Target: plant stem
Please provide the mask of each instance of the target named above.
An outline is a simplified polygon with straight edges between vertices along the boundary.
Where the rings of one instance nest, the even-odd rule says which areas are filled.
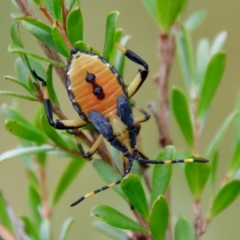
[[[168,145],[172,144],[172,142],[169,131],[169,108],[168,85],[169,75],[172,65],[175,54],[175,43],[174,36],[170,34],[168,35],[164,35],[160,33],[159,38],[159,58],[161,63],[159,72],[154,79],[157,85],[159,106],[158,112],[155,104],[151,103],[149,106],[153,113],[156,120],[159,132],[159,143],[160,147],[164,148]],[[171,219],[168,225],[167,235],[166,233],[166,239],[170,240],[172,239],[171,224]],[[169,187],[166,196],[169,206],[171,206],[171,194]]]

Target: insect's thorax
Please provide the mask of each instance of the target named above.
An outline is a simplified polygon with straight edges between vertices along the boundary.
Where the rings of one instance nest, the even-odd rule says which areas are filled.
[[[110,120],[110,124],[113,130],[113,133],[116,138],[127,150],[131,155],[133,154],[132,149],[130,136],[128,126],[124,124],[119,116],[112,112],[111,112],[109,120]]]
[[[123,81],[119,75],[116,69],[109,64],[106,60],[94,54],[77,51],[75,54],[72,54],[72,59],[68,66],[66,82],[68,89],[69,97],[72,102],[75,109],[84,120],[89,120],[89,111],[98,111],[103,115],[109,117],[110,113],[114,113],[119,95],[127,95],[127,91]]]

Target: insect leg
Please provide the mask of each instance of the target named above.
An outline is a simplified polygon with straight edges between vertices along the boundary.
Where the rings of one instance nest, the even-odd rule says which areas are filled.
[[[116,43],[115,42],[115,47],[120,51],[127,57],[132,61],[143,66],[143,69],[140,69],[137,75],[128,87],[128,96],[129,98],[133,96],[138,90],[141,86],[145,80],[148,74],[148,64],[140,57],[132,51]]]
[[[100,192],[116,186],[116,185],[120,184],[122,180],[131,170],[133,162],[133,160],[129,160],[129,164],[127,169],[125,171],[121,179],[118,180],[102,187],[95,190],[86,194],[78,199],[70,205],[72,207],[78,204],[83,201],[83,200],[96,194]]]
[[[150,114],[146,111],[135,104],[135,101],[131,100],[131,106],[136,109],[141,113],[142,113],[142,116],[134,119],[136,125],[137,124],[138,124],[142,122],[148,121],[150,118]]]
[[[37,75],[37,74],[33,69],[32,73],[36,79],[42,82],[43,96],[44,105],[48,121],[50,125],[56,129],[60,129],[64,130],[71,129],[79,128],[84,126],[87,125],[87,122],[86,122],[80,118],[75,120],[58,120],[54,121],[53,118],[53,113],[52,104],[50,100],[48,90],[46,81]]]

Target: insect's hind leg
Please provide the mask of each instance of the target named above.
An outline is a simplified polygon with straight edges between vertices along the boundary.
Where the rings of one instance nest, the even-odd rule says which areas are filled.
[[[86,194],[78,199],[70,205],[71,207],[75,206],[81,202],[85,199],[94,195],[100,192],[116,186],[116,185],[120,184],[122,180],[131,170],[133,164],[133,160],[130,160],[129,158],[129,163],[128,167],[125,171],[122,177],[118,180],[102,187],[95,190]]]

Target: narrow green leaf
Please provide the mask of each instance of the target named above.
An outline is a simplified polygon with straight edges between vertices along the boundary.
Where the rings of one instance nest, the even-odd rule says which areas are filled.
[[[62,0],[52,0],[52,4],[55,17],[55,18],[57,21],[62,23]]]
[[[91,216],[96,218],[100,220],[109,224],[110,225],[118,228],[131,230],[141,232],[147,233],[147,230],[137,223],[135,222],[131,219],[114,209],[108,206],[104,205],[98,205],[91,210]]]
[[[205,18],[206,16],[206,12],[208,12],[204,9],[201,9],[196,11],[192,14],[191,14],[185,22],[184,25],[188,30],[188,31],[192,31],[194,30],[201,25],[201,24]]]
[[[176,34],[176,40],[178,52],[179,59],[180,61],[181,69],[186,88],[189,94],[192,84],[196,82],[196,76],[193,58],[192,45],[190,35],[186,28],[182,25],[181,25],[178,32]]]
[[[230,181],[222,187],[217,195],[214,200],[211,208],[209,212],[209,219],[212,219],[226,208],[237,198],[240,193],[240,180],[233,180],[231,181]]]
[[[172,106],[174,114],[174,115],[183,134],[187,142],[191,148],[193,147],[194,143],[194,139],[193,128],[190,113],[189,106],[187,98],[185,94],[181,89],[174,87],[172,91]]]
[[[172,165],[162,165],[158,164],[160,165],[155,165],[154,168],[152,178],[152,183],[151,200],[151,204],[153,204],[156,199],[157,199],[159,195],[164,195],[167,189],[171,179],[172,173]],[[157,160],[164,160],[168,159],[170,160],[174,159],[175,155],[175,148],[172,146],[167,146],[166,148],[162,150],[157,158]]]
[[[227,31],[223,31],[219,33],[213,41],[211,48],[210,53],[211,56],[222,50],[222,48],[225,42],[228,35],[228,32]]]
[[[77,157],[73,157],[66,167],[61,175],[59,180],[58,181],[55,189],[54,190],[51,201],[51,205],[54,206],[58,203],[60,199],[73,181],[79,172],[82,168],[86,161],[84,159]]]
[[[231,177],[240,167],[240,140],[236,142],[235,145],[232,157],[230,162],[230,166],[228,172],[228,176]]]
[[[50,99],[52,103],[58,106],[59,106],[59,102],[56,94],[55,89],[53,85],[52,71],[53,67],[54,66],[50,65],[49,66],[47,70],[46,78],[48,89]]]
[[[108,184],[109,184],[118,180],[122,178],[122,176],[114,169],[108,164],[102,160],[96,159],[95,158],[92,162],[92,165],[93,167],[101,178],[102,179]],[[121,189],[120,185],[118,185],[113,188],[114,192],[115,191],[124,199],[128,202],[128,199]]]
[[[50,15],[54,18],[55,18],[55,13],[53,7],[53,1],[51,0],[42,0],[43,2],[43,4],[46,8]]]
[[[59,240],[66,240],[68,239],[67,236],[70,229],[74,221],[72,218],[69,218],[63,223],[63,227],[62,225],[61,230]]]
[[[67,26],[67,34],[69,39],[73,46],[75,42],[83,40],[83,19],[81,11],[79,7],[76,8],[72,10],[71,10],[67,17],[66,28]]]
[[[28,128],[27,126],[23,125],[15,120],[9,119],[8,118],[5,122],[5,128],[12,134],[18,137],[31,141],[42,143],[46,141],[45,135],[42,134],[38,129],[34,129],[34,132],[32,128]]]
[[[15,233],[14,228],[13,226],[10,218],[9,215],[6,204],[5,205],[5,200],[4,200],[2,192],[0,192],[0,220],[1,224],[3,224],[7,229],[8,230],[13,234]]]
[[[164,196],[159,196],[155,201],[153,204],[152,209],[150,215],[149,223],[151,232],[154,240],[164,240],[165,238],[166,233],[168,225],[169,217],[169,210],[167,201]]]
[[[54,41],[57,45],[59,50],[58,52],[67,58],[70,58],[70,50],[69,50],[67,45],[66,44],[61,32],[60,32],[59,28],[55,25],[53,25],[51,31],[52,37]]]
[[[50,240],[50,223],[48,219],[44,219],[41,224],[40,227],[40,238],[46,240]]]
[[[57,131],[51,126],[50,125],[45,115],[41,114],[43,115],[40,115],[40,121],[42,124],[42,129],[50,139],[54,142],[60,147],[64,149],[67,149],[68,147],[68,145]]]
[[[129,201],[134,208],[143,218],[147,219],[148,215],[148,206],[145,193],[143,189],[143,187],[139,178],[135,175],[131,173],[130,172],[127,176],[122,179],[121,183],[121,187],[123,191],[126,195],[128,197]]]
[[[24,54],[30,56],[34,58],[51,64],[54,65],[65,68],[66,66],[66,65],[59,62],[57,62],[53,60],[40,56],[21,48],[15,45],[10,45],[8,49],[9,52],[13,53]]]
[[[90,51],[90,47],[84,42],[82,41],[78,41],[74,43],[74,48],[78,49],[85,52],[89,52]]]
[[[114,64],[115,68],[116,68],[121,76],[124,76],[125,60],[126,59],[124,54],[121,53],[123,52],[117,51],[115,57],[114,62],[113,60]],[[126,36],[125,36],[121,39],[120,44],[121,45],[125,47],[126,46],[128,41],[130,38],[130,36],[128,35]]]
[[[0,95],[3,95],[15,97],[28,100],[31,101],[39,101],[39,99],[38,99],[35,97],[34,97],[27,95],[15,92],[9,91],[0,91]]]
[[[23,220],[24,225],[24,229],[28,236],[33,240],[40,240],[39,233],[38,235],[38,230],[36,226],[32,221],[32,220],[27,217],[23,216],[21,218],[22,222]]]
[[[122,230],[111,226],[105,223],[100,221],[96,221],[94,224],[94,226],[96,229],[104,234],[114,240],[128,240],[128,238],[127,233]]]
[[[37,20],[30,17],[26,17],[22,23],[25,28],[33,35],[39,40],[54,50],[58,52],[59,52],[59,48],[58,47],[52,38],[51,29],[50,27],[42,23]]]
[[[174,240],[195,240],[195,236],[194,229],[190,221],[186,218],[182,218],[184,217],[180,218],[179,218],[175,226],[174,236],[175,236]]]
[[[107,16],[106,22],[106,26],[105,39],[103,53],[103,57],[107,59],[108,60],[110,60],[111,54],[113,49],[114,41],[115,34],[117,21],[119,14],[119,12],[115,11],[114,12],[110,12]]]
[[[207,151],[206,155],[210,158],[213,156],[214,152],[216,152],[218,146],[221,140],[225,134],[228,128],[233,121],[237,117],[240,115],[239,112],[233,112],[225,121],[221,127],[218,131],[216,135],[210,143],[208,148]]]
[[[19,28],[19,23],[17,22],[13,22],[10,28],[10,32],[11,38],[14,44],[18,46],[23,48],[24,47],[23,44],[20,33]]]
[[[10,76],[6,75],[8,76],[4,76],[4,80],[5,79],[9,81],[13,82],[21,86],[26,89],[29,93],[32,93],[30,89],[29,89],[27,85],[26,85],[18,79],[14,77]]]
[[[214,196],[215,189],[216,175],[217,168],[218,164],[218,152],[216,151],[213,155],[213,157],[212,157],[210,162],[211,166],[210,176],[211,180],[212,195]]]
[[[223,52],[218,52],[212,56],[208,64],[205,75],[202,87],[200,90],[198,107],[197,111],[198,117],[202,117],[206,112],[208,109],[212,99],[215,93],[220,82],[225,68],[226,58],[226,54]]]
[[[205,74],[206,70],[209,60],[209,55],[210,57],[209,51],[210,53],[209,46],[209,40],[204,38],[200,40],[197,47],[196,62],[196,73],[197,79],[200,84],[199,85],[201,86],[204,79]]]
[[[40,226],[42,219],[39,210],[41,206],[41,199],[39,195],[31,185],[29,185],[28,190],[28,205],[31,212],[33,218],[34,224],[35,225],[38,227]]]
[[[40,152],[44,152],[54,150],[56,149],[51,146],[47,145],[41,145],[43,146],[34,147],[19,148],[7,151],[0,154],[0,162],[6,160],[17,157],[28,155],[35,154]]]
[[[143,3],[145,7],[148,11],[150,15],[151,16],[155,18],[157,21],[158,16],[157,15],[156,4],[156,0],[142,0]]]
[[[210,173],[210,166],[209,164],[195,163],[190,163],[185,165],[185,173],[188,184],[192,194],[195,199],[195,200],[199,200],[201,196],[202,192],[207,181]]]
[[[158,23],[162,33],[167,34],[176,20],[179,13],[180,13],[182,5],[183,0],[156,0],[156,5],[157,17]]]

